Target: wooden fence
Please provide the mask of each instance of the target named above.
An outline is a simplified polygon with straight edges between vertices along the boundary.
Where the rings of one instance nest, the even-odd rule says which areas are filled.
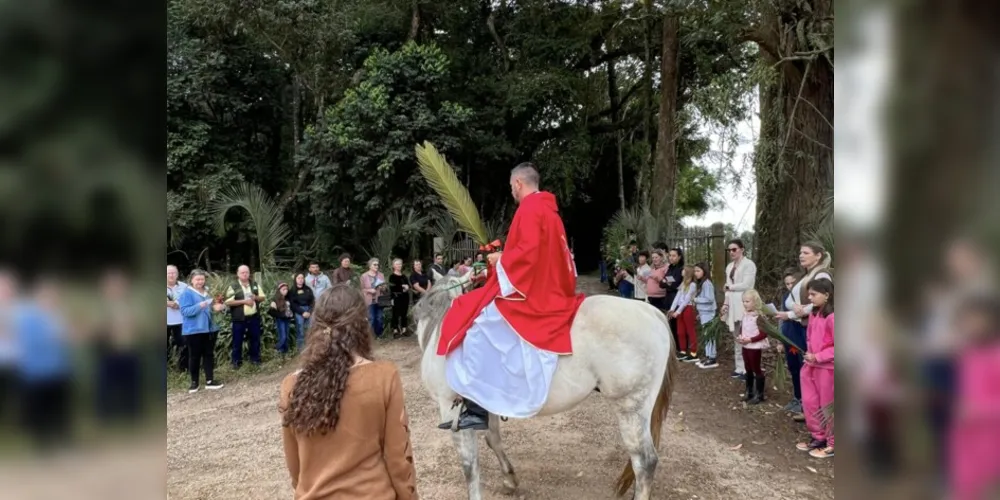
[[[692,265],[702,262],[709,264],[710,268],[711,279],[715,287],[717,301],[721,305],[723,298],[723,288],[725,284],[725,269],[729,261],[726,243],[734,236],[725,234],[725,226],[721,223],[716,223],[709,227],[685,228],[666,241],[669,248],[679,248],[683,251],[686,264]]]

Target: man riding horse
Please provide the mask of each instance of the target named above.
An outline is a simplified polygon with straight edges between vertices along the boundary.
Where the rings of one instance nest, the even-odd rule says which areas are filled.
[[[486,259],[490,268],[485,285],[455,299],[443,320],[437,354],[446,356],[446,376],[452,389],[463,398],[464,407],[459,417],[458,429],[487,430],[489,413],[505,417],[527,418],[536,414],[545,403],[560,355],[570,355],[572,351],[570,328],[585,295],[576,293],[576,274],[554,194],[539,190],[539,174],[531,163],[523,163],[512,170],[510,181],[512,195],[518,205],[502,252],[490,253]],[[438,426],[443,429],[452,428],[452,421]]]

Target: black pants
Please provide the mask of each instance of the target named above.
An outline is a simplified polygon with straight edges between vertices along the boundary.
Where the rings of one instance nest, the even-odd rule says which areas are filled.
[[[0,430],[8,428],[11,424],[15,422],[16,415],[12,414],[16,398],[16,373],[12,367],[0,367]]]
[[[124,352],[109,350],[98,353],[97,413],[103,422],[118,420],[130,421],[136,418],[140,411],[142,372],[139,356],[133,352]]]
[[[50,450],[59,445],[64,445],[69,443],[71,435],[71,404],[72,398],[70,378],[58,378],[41,381],[23,381],[20,390],[22,405],[22,426],[29,434],[37,447],[44,451]]]
[[[182,372],[189,370],[188,351],[187,344],[182,334],[182,325],[167,325],[168,341],[170,348],[168,351],[168,358],[171,354],[176,357],[177,362],[176,369]]]
[[[192,382],[199,383],[199,368],[203,366],[205,375],[207,382],[213,380],[214,376],[215,354],[215,333],[199,333],[185,336],[188,346],[190,359],[189,368]]]
[[[407,315],[408,317],[409,300],[409,296],[405,293],[394,297],[393,300],[391,324],[391,328],[394,330],[400,330],[408,326]]]

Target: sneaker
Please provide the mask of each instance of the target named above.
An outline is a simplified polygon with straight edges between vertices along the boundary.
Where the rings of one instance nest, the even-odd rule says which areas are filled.
[[[714,368],[718,366],[716,358],[706,358],[703,362],[699,364],[699,368],[708,369]]]
[[[734,379],[739,379],[737,380],[745,381],[746,379],[746,374],[744,373],[738,373],[734,371],[734,372],[731,373],[730,377]]]
[[[689,353],[684,356],[684,357],[680,359],[680,361],[686,363],[697,362],[699,358]]]
[[[793,421],[798,422],[805,422],[805,418],[803,413],[796,413],[792,415],[792,417]]]
[[[683,361],[687,354],[682,352],[678,352],[676,355],[677,360],[682,361]]]
[[[190,384],[188,392],[193,394],[194,393],[198,392],[199,388],[199,383],[196,381],[194,381]]]
[[[796,445],[796,449],[803,451],[810,451],[825,448],[826,446],[826,440],[821,440],[813,439],[808,443],[801,442]]]
[[[829,458],[834,456],[834,447],[825,447],[811,450],[809,453],[810,456],[816,458]]]
[[[783,411],[794,413],[802,413],[802,409],[801,402],[796,399],[792,399],[783,409]]]
[[[216,380],[210,380],[206,382],[206,389],[213,390],[215,390],[220,389],[224,387],[224,384]]]

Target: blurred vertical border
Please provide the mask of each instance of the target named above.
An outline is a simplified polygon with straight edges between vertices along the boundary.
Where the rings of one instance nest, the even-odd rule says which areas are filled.
[[[17,277],[18,298],[5,306],[31,301],[36,283],[54,284],[58,294],[58,315],[64,323],[72,362],[72,419],[75,439],[55,456],[38,456],[23,444],[18,428],[0,427],[0,498],[109,498],[109,494],[133,499],[164,497],[164,338],[161,288],[165,257],[165,175],[166,153],[165,112],[166,2],[30,0],[0,2],[0,269]],[[129,389],[139,402],[135,417],[114,423],[103,420],[99,385],[102,356],[110,352],[119,359],[139,361],[134,377],[141,385]],[[117,279],[119,295],[108,295],[111,278]]]

